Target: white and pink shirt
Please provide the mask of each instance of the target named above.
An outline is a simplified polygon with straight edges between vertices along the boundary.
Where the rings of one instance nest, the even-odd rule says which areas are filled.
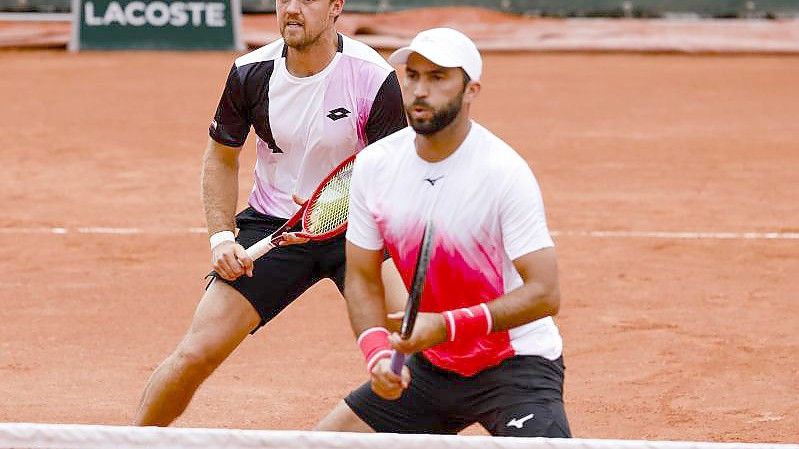
[[[460,147],[444,161],[430,163],[417,156],[414,141],[416,133],[409,127],[369,146],[358,155],[353,173],[347,239],[357,246],[372,250],[387,249],[395,262],[406,285],[410,285],[425,221],[431,219],[435,228],[432,254],[420,308],[421,312],[440,312],[489,302],[522,285],[522,279],[511,261],[528,253],[552,246],[539,186],[526,161],[508,145],[476,122],[472,122],[469,134]],[[561,356],[562,340],[553,318],[547,317],[506,331],[492,333],[474,340],[457,340],[441,344],[424,351],[425,356],[437,366],[469,377],[514,355],[537,355],[553,360]]]
[[[406,126],[400,88],[395,71],[378,53],[366,45],[339,34],[338,51],[331,62],[320,73],[307,77],[294,77],[286,68],[286,47],[282,39],[237,58],[232,68],[209,131],[210,136],[219,143],[234,147],[243,146],[251,126],[255,132],[257,156],[253,188],[248,203],[260,213],[287,218],[299,209],[291,197],[308,198],[321,180],[340,162],[369,144]]]

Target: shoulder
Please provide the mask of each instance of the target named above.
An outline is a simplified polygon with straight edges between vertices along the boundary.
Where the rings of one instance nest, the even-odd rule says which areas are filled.
[[[241,68],[256,63],[270,62],[282,57],[283,47],[284,47],[282,38],[239,57],[235,61],[236,68]]]
[[[499,137],[486,128],[476,122],[473,122],[475,138],[472,142],[477,148],[487,167],[493,170],[501,170],[507,172],[511,170],[519,169],[530,170],[526,160],[512,147]]]
[[[343,44],[342,54],[346,57],[361,61],[386,74],[394,71],[393,67],[375,50],[369,46],[359,41],[342,34]]]
[[[396,167],[396,160],[402,158],[409,148],[413,148],[414,137],[415,135],[411,127],[406,127],[367,146],[359,152],[356,160],[356,164],[375,170],[385,167]]]
[[[485,179],[491,180],[495,187],[494,192],[503,197],[509,190],[528,189],[537,186],[537,180],[529,164],[513,147],[484,127],[473,121],[475,137],[471,142],[473,154],[471,163],[479,167],[479,171],[484,175]]]

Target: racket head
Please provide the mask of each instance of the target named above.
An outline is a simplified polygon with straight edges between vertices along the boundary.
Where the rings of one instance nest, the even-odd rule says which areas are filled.
[[[314,240],[324,240],[340,234],[346,230],[349,205],[349,191],[354,163],[356,155],[352,155],[340,163],[319,185],[305,204],[302,217],[302,230],[299,235]]]
[[[412,334],[419,308],[431,257],[433,237],[434,232],[433,227],[432,220],[428,220],[425,224],[425,226],[414,272],[408,299],[400,330],[400,336],[403,340],[409,338]]]

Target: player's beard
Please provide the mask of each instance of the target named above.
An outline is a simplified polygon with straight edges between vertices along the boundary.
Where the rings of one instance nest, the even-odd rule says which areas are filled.
[[[423,101],[416,101],[409,106],[406,106],[406,114],[411,125],[415,132],[421,135],[431,135],[436,133],[443,129],[453,122],[460,112],[462,108],[463,92],[461,92],[443,107],[439,109],[433,109],[433,116],[429,119],[419,120],[421,119],[414,119],[411,113],[413,106],[421,106],[431,108],[431,106]]]
[[[284,25],[281,30],[281,34],[284,39],[285,44],[289,47],[301,51],[314,45],[320,40],[325,31],[324,29],[315,35],[310,37],[307,33],[307,29],[303,26],[303,32],[300,36],[292,35],[286,36],[285,29],[286,25]]]

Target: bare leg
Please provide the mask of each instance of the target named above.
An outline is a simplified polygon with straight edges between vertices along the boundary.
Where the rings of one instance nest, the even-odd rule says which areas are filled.
[[[356,415],[344,401],[340,401],[334,409],[316,425],[313,430],[318,431],[329,431],[352,432],[372,433],[375,431]]]
[[[214,281],[205,293],[197,307],[192,323],[188,331],[173,353],[166,358],[152,374],[145,389],[133,425],[144,425],[167,426],[182,414],[200,385],[232,352],[260,321],[259,315],[248,301],[236,290],[224,282]]]

